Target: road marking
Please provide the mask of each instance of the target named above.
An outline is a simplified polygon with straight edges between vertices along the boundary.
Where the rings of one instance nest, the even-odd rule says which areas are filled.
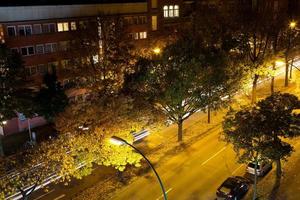
[[[67,195],[63,194],[59,196],[54,199],[54,200],[58,200],[61,199]]]
[[[212,156],[201,164],[201,166],[205,165],[205,164],[215,157],[219,154],[226,149],[226,146],[224,147]]]
[[[40,197],[38,197],[33,200],[37,200],[42,198],[51,193],[55,191],[55,189],[53,189],[48,192],[44,194],[39,196]]]
[[[238,168],[233,171],[232,174],[233,176],[243,165],[242,163]]]
[[[174,188],[171,188],[169,189],[165,192],[166,194],[172,190]],[[160,197],[155,200],[158,200],[164,197],[162,194]]]

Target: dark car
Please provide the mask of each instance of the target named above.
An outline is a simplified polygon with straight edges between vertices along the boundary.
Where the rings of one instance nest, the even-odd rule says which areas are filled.
[[[242,198],[247,192],[249,190],[250,182],[249,180],[243,177],[235,176],[236,177],[231,177],[227,178],[217,190],[216,194],[218,198],[218,199],[233,200],[237,200],[242,199]]]

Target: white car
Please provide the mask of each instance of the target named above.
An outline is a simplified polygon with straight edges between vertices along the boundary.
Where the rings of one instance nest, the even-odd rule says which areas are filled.
[[[257,166],[257,175],[259,176],[263,176],[268,172],[270,171],[272,167],[272,163],[267,161],[262,161],[264,162],[259,162]],[[255,164],[256,163],[252,162],[248,164],[247,168],[247,172],[250,174],[256,175],[255,174]]]

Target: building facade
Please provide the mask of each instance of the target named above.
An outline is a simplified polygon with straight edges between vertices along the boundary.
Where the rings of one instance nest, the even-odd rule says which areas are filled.
[[[42,86],[44,74],[50,71],[55,66],[58,77],[62,85],[67,85],[69,81],[64,74],[64,69],[71,64],[70,60],[73,55],[69,52],[73,48],[72,43],[78,37],[77,32],[86,28],[88,21],[95,20],[100,16],[119,16],[126,27],[126,36],[135,43],[151,48],[151,40],[174,31],[184,22],[186,22],[191,12],[186,11],[191,8],[192,1],[174,0],[123,0],[104,1],[106,0],[73,1],[69,3],[59,2],[56,6],[46,1],[30,1],[30,5],[18,0],[0,2],[0,42],[4,44],[13,51],[19,52],[22,56],[24,63],[27,86],[37,90]],[[9,122],[3,129],[2,134],[10,134],[27,128],[17,117],[13,122]],[[75,97],[78,95],[84,94],[84,90],[80,90],[75,93],[70,92],[69,95]],[[42,118],[31,125],[33,127],[45,123]],[[11,128],[9,124],[23,124],[16,128]]]

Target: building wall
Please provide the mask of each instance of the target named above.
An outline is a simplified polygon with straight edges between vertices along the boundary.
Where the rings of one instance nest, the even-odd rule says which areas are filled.
[[[70,44],[78,35],[76,34],[78,30],[87,20],[96,20],[99,15],[113,16],[116,15],[121,17],[126,26],[125,34],[134,41],[137,47],[142,48],[149,45],[150,40],[157,38],[165,32],[163,30],[167,29],[167,34],[171,34],[174,30],[175,26],[180,25],[183,15],[182,11],[184,5],[183,0],[168,0],[164,1],[156,0],[147,0],[143,3],[94,4],[46,6],[26,6],[0,7],[0,42],[4,43],[14,51],[29,55],[23,55],[26,75],[28,82],[28,86],[36,88],[41,88],[43,75],[50,70],[53,64],[57,67],[58,77],[63,84],[68,82],[63,70],[73,56],[70,52]],[[4,129],[4,134],[9,134],[21,131],[27,128],[27,123],[20,121],[17,117],[8,122]],[[85,98],[85,92],[82,90],[71,90],[67,93],[72,99]],[[34,127],[47,123],[42,117],[31,118],[31,126]],[[164,6],[173,6],[173,9],[168,10],[168,16],[164,16]],[[73,30],[75,24],[77,30]],[[174,6],[178,8],[175,12]],[[61,30],[68,29],[67,31],[59,31]],[[154,19],[156,24],[152,24]]]
[[[0,22],[13,22],[18,21],[54,19],[76,17],[95,16],[101,13],[104,14],[115,14],[138,13],[143,13],[147,12],[147,3],[120,3],[118,4],[105,4],[71,5],[46,6],[28,6],[0,7]]]

